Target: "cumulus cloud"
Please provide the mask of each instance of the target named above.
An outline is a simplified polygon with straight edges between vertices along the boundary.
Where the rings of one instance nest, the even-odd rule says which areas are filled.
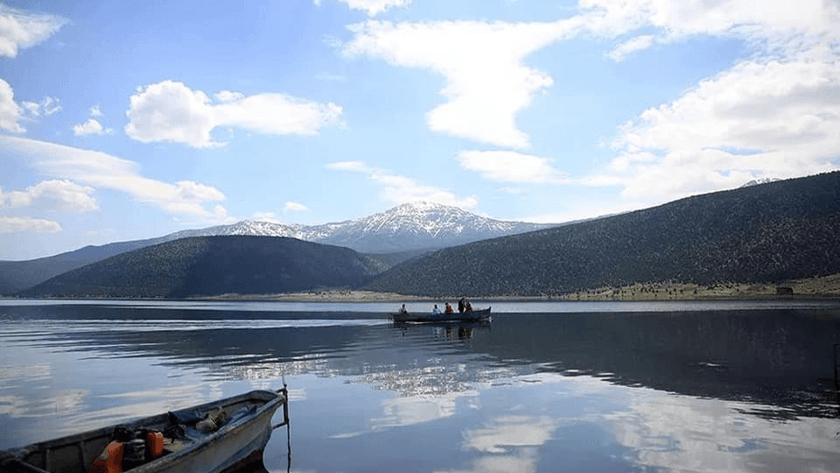
[[[405,23],[370,21],[350,26],[351,40],[336,44],[347,58],[364,57],[386,61],[394,66],[427,70],[442,75],[446,84],[441,93],[448,101],[426,113],[430,130],[508,148],[528,148],[530,138],[516,126],[515,117],[554,83],[548,74],[523,65],[528,55],[557,41],[585,37],[614,45],[604,54],[612,60],[621,61],[655,44],[668,45],[701,35],[742,40],[750,51],[748,59],[698,84],[675,100],[652,107],[619,128],[613,144],[617,154],[606,172],[576,179],[592,186],[624,186],[624,196],[646,203],[735,186],[759,177],[793,177],[837,168],[838,111],[835,98],[840,96],[836,74],[840,53],[840,2],[782,0],[757,8],[752,3],[735,0],[688,2],[664,0],[579,0],[576,14],[554,23],[519,23],[452,21]],[[461,165],[492,179],[511,182],[528,181],[503,153],[483,159],[472,151],[460,154]],[[536,167],[541,162],[525,159]]]
[[[21,126],[19,122],[22,116],[23,110],[15,101],[12,87],[4,80],[0,77],[0,130],[4,130],[16,133],[21,133],[25,132],[25,128]]]
[[[0,56],[14,58],[21,48],[27,48],[35,45],[45,40],[54,34],[68,21],[58,16],[30,13],[0,4]]]
[[[337,0],[341,3],[345,4],[349,9],[364,11],[370,16],[374,16],[391,8],[400,7],[405,7],[411,4],[411,0]],[[321,0],[312,0],[315,5],[321,5]]]
[[[619,153],[610,165],[610,171],[595,180],[594,184],[618,184],[624,186],[623,195],[633,198],[669,198],[710,190],[736,187],[752,179],[767,177],[788,178],[837,169],[837,152],[840,144],[840,62],[814,60],[749,60],[706,80],[674,101],[644,111],[639,118],[623,124],[613,145]]]
[[[27,130],[19,123],[23,120],[31,120],[52,115],[62,109],[60,102],[57,98],[51,97],[46,97],[40,102],[23,101],[19,104],[15,101],[14,92],[10,84],[0,77],[0,130],[4,130],[15,133],[22,133]],[[2,22],[2,17],[0,17],[0,22]]]
[[[15,191],[5,192],[0,187],[0,207],[16,208],[21,207],[44,206],[53,209],[80,212],[98,210],[98,203],[91,195],[94,191],[93,187],[79,185],[65,179],[63,180],[48,180],[29,187],[22,191]]]
[[[459,155],[459,162],[462,168],[478,172],[486,179],[504,182],[527,183],[553,183],[558,184],[567,183],[571,180],[555,168],[551,159],[510,151],[461,151]]]
[[[89,112],[91,117],[83,123],[79,124],[73,126],[73,132],[75,136],[98,135],[110,134],[113,130],[110,128],[104,128],[100,122],[95,117],[101,117],[103,114],[97,105],[90,108]]]
[[[225,197],[223,193],[214,187],[208,185],[186,180],[169,183],[145,177],[140,173],[139,167],[136,163],[101,152],[76,148],[52,143],[8,136],[0,136],[0,154],[23,160],[43,174],[86,184],[96,189],[109,189],[126,193],[137,201],[153,205],[171,214],[200,217],[215,221],[219,215],[227,215],[224,207],[217,205],[212,209],[205,208],[207,204],[223,201]]]
[[[474,208],[477,204],[477,199],[473,196],[460,198],[451,192],[432,186],[422,184],[411,178],[395,174],[385,169],[369,166],[361,161],[345,161],[331,163],[325,166],[333,170],[355,172],[365,175],[368,179],[380,187],[380,196],[385,202],[395,205],[418,201],[427,201],[464,208]]]
[[[0,216],[0,233],[17,233],[31,231],[38,233],[54,233],[61,232],[62,228],[57,222],[50,220],[18,216]]]
[[[198,148],[216,147],[225,144],[213,140],[211,134],[215,128],[228,126],[258,133],[282,135],[316,135],[324,127],[338,122],[343,108],[333,103],[317,103],[281,94],[259,94],[247,96],[237,92],[222,91],[214,95],[218,103],[214,103],[204,92],[192,90],[183,83],[167,80],[138,89],[130,99],[130,109],[126,112],[130,122],[125,127],[126,133],[133,139],[143,142],[169,141],[183,143]]]
[[[74,135],[78,136],[91,135],[101,135],[106,133],[106,131],[103,127],[95,118],[90,118],[82,124],[73,125],[73,131]]]
[[[456,21],[421,23],[396,23],[372,21],[348,26],[354,36],[350,41],[341,45],[341,51],[347,57],[364,56],[383,60],[397,66],[430,70],[444,76],[447,85],[441,92],[448,102],[429,111],[425,117],[431,130],[480,142],[515,148],[529,147],[529,137],[516,126],[515,115],[529,106],[536,95],[553,84],[552,78],[543,72],[524,65],[523,60],[530,54],[560,39],[570,37],[578,31],[583,24],[578,17],[553,23],[519,23]]]
[[[624,198],[659,202],[702,192],[736,187],[752,179],[767,177],[794,177],[837,169],[840,116],[838,101],[840,94],[840,2],[778,0],[759,9],[749,2],[726,0],[715,2],[682,2],[658,0],[580,0],[579,5],[587,30],[607,38],[624,38],[607,56],[618,61],[655,43],[671,44],[696,35],[741,39],[751,50],[750,57],[696,85],[676,99],[650,108],[620,127],[612,144],[617,154],[606,171],[584,180],[591,185],[622,186]]]

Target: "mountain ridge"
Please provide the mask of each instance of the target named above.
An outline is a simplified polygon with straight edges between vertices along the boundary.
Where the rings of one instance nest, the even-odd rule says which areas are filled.
[[[398,265],[373,279],[362,288],[367,290],[427,296],[451,295],[490,296],[525,296],[558,295],[599,287],[618,287],[629,284],[674,281],[686,283],[713,284],[720,281],[743,282],[775,282],[840,273],[840,245],[836,245],[840,227],[840,171],[793,179],[691,197],[643,210],[516,235],[491,239],[436,251],[418,259]]]
[[[11,294],[35,285],[63,273],[127,251],[189,237],[240,235],[285,237],[351,248],[357,251],[383,255],[383,259],[395,264],[428,251],[502,235],[530,231],[551,226],[547,224],[502,221],[479,216],[455,207],[421,201],[397,206],[383,212],[360,218],[318,225],[286,224],[252,220],[246,220],[231,224],[179,231],[160,237],[85,247],[53,256],[24,261],[0,261],[0,294]]]
[[[207,296],[230,293],[245,294],[279,293],[326,287],[341,287],[358,285],[383,269],[379,262],[347,248],[304,241],[295,238],[240,235],[188,237],[131,250],[61,274],[18,293],[23,297],[102,298],[178,298]]]

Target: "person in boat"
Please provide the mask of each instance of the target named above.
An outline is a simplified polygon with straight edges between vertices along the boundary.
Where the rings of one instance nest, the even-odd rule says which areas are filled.
[[[470,302],[468,301],[466,301],[465,304],[465,311],[468,312],[472,312],[472,310],[473,310]]]
[[[451,306],[447,301],[445,304],[445,313],[448,314],[452,314],[453,312],[453,310]]]
[[[405,305],[406,304],[402,304],[401,308],[399,309],[399,313],[402,314],[406,314],[408,313],[406,308]]]
[[[465,297],[464,299],[463,297],[459,299],[458,304],[458,311],[459,313],[463,313],[465,310]]]
[[[441,310],[439,309],[437,304],[435,304],[432,310],[432,314],[434,315],[438,315],[441,314]]]

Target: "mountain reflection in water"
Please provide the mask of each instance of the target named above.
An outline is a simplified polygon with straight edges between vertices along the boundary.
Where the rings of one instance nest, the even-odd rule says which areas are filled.
[[[620,471],[654,469],[753,471],[785,471],[783,467],[827,471],[840,460],[840,406],[834,389],[832,344],[840,343],[840,304],[827,303],[729,311],[726,304],[692,305],[675,310],[632,312],[634,305],[612,305],[602,313],[585,304],[586,312],[545,313],[539,310],[495,314],[490,325],[393,325],[383,312],[369,313],[352,310],[257,310],[225,310],[226,304],[180,307],[174,302],[162,307],[125,304],[22,304],[8,302],[0,308],[0,449],[20,445],[134,417],[153,414],[257,388],[277,388],[286,380],[291,394],[293,469],[311,471],[440,471]],[[257,471],[285,471],[288,467],[285,435],[274,434]]]

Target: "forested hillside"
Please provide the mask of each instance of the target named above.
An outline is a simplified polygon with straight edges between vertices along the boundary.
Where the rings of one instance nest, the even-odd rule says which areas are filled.
[[[347,287],[359,285],[383,268],[377,260],[363,256],[350,249],[279,237],[229,236],[187,238],[130,251],[60,275],[21,293],[25,297],[156,297],[173,298],[231,293],[244,294],[258,294],[288,292],[323,287]]]
[[[365,289],[423,295],[456,295],[489,296],[562,294],[583,289],[643,282],[671,281],[710,284],[720,281],[753,282],[779,282],[794,278],[840,273],[840,171],[805,178],[782,181],[687,198],[654,208],[525,234],[488,240],[442,250],[391,269],[365,285]]]

